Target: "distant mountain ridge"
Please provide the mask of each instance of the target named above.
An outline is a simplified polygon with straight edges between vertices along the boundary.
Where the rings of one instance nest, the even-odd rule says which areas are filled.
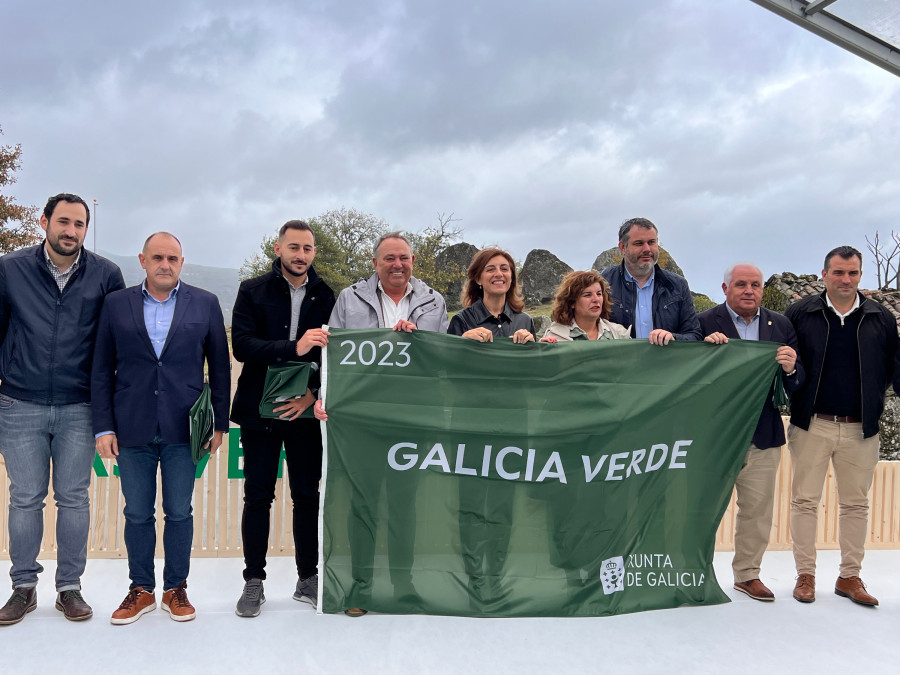
[[[199,265],[185,262],[180,278],[186,283],[209,291],[217,296],[222,310],[226,326],[231,326],[232,310],[239,286],[238,269],[214,267]],[[100,250],[98,254],[117,264],[122,271],[126,285],[131,286],[139,284],[143,281],[146,275],[140,264],[137,255],[129,256],[118,255]]]

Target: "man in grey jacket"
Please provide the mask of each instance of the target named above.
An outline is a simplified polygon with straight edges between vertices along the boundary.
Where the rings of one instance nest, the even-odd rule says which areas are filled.
[[[444,299],[441,294],[412,276],[414,260],[409,241],[399,232],[391,232],[382,236],[375,245],[373,262],[376,272],[369,279],[361,280],[341,292],[329,320],[329,327],[355,329],[380,327],[409,332],[417,329],[446,333],[449,323]],[[345,611],[350,616],[361,616],[366,613],[365,605],[371,597],[372,563],[374,556],[374,533],[362,515],[367,512],[367,503],[378,499],[378,495],[364,495],[354,491],[351,496],[350,531],[355,544],[351,549],[354,583],[351,600],[360,604]],[[396,597],[408,603],[416,603],[417,595],[412,583],[410,570],[413,562],[413,537],[397,537],[388,532],[388,544],[392,583]],[[414,508],[415,485],[401,488],[391,484],[391,474],[387,475],[388,516]],[[328,419],[320,399],[315,405],[315,416],[323,422]]]
[[[90,475],[95,453],[91,421],[90,370],[99,314],[106,294],[124,288],[123,277],[117,265],[82,248],[91,216],[86,202],[75,194],[61,193],[49,199],[39,221],[47,236],[42,244],[13,252],[0,259],[0,445],[10,482],[9,541],[13,594],[0,611],[0,625],[17,623],[36,607],[36,586],[42,567],[37,560],[43,535],[43,508],[49,485],[51,463],[57,514],[56,608],[70,621],[90,619],[93,610],[82,598],[80,579],[85,569],[90,518],[89,495]]]
[[[381,327],[410,332],[415,329],[446,333],[449,323],[443,296],[423,282],[413,277],[412,272],[415,258],[408,240],[399,232],[391,232],[382,236],[375,245],[373,262],[376,272],[370,278],[359,281],[340,293],[329,321],[330,326],[336,328],[370,328]]]

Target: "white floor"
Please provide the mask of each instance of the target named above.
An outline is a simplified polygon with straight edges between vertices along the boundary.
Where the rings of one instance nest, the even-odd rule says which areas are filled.
[[[317,615],[313,607],[292,600],[294,581],[291,558],[271,558],[263,613],[255,619],[239,619],[232,610],[242,587],[240,559],[198,559],[193,562],[188,595],[198,609],[197,620],[179,625],[159,609],[129,626],[111,626],[107,619],[128,590],[127,567],[122,560],[91,560],[83,583],[85,598],[94,606],[95,618],[83,623],[67,622],[54,607],[53,562],[49,562],[38,586],[39,606],[19,624],[0,628],[0,672],[9,673],[224,673],[555,673],[592,672],[645,673],[900,673],[900,551],[869,551],[862,577],[882,605],[875,609],[858,606],[833,594],[833,581],[837,574],[838,552],[825,550],[819,554],[818,601],[803,605],[790,598],[795,576],[790,552],[768,552],[764,561],[763,578],[779,599],[774,603],[756,602],[730,589],[730,553],[716,554],[716,574],[734,601],[724,605],[655,611],[605,618],[553,619],[479,619],[446,617],[370,615],[355,620],[342,615]],[[8,574],[9,562],[2,561],[0,575]]]

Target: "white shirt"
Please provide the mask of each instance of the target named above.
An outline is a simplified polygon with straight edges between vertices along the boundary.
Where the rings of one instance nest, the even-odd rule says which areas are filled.
[[[399,303],[395,303],[385,291],[379,278],[377,289],[382,311],[382,320],[381,327],[389,328],[393,328],[400,319],[408,320],[410,308],[410,297],[413,291],[412,285],[408,282],[406,291]]]
[[[842,327],[846,318],[858,308],[860,304],[859,296],[858,292],[855,296],[854,304],[851,307],[846,313],[842,313],[837,310],[831,301],[826,291],[826,303],[841,320]]]

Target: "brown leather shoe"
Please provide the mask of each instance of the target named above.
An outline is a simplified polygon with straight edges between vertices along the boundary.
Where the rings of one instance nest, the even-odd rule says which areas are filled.
[[[798,575],[796,584],[793,592],[793,596],[797,601],[805,603],[811,603],[815,601],[815,575],[803,573]]]
[[[92,609],[84,600],[79,590],[69,590],[58,593],[57,599],[55,605],[56,609],[63,612],[66,619],[73,621],[80,621],[92,618]]]
[[[753,579],[742,582],[735,582],[733,588],[743,593],[756,600],[768,602],[774,601],[775,597],[771,590],[764,585],[759,579]]]
[[[157,606],[154,594],[145,590],[141,587],[136,587],[129,590],[128,594],[118,608],[111,616],[111,623],[115,625],[124,625],[132,623],[138,620],[144,614],[154,610]]]
[[[11,596],[4,606],[0,610],[0,625],[11,625],[19,622],[24,618],[26,614],[36,609],[36,587],[26,588],[18,587],[20,588],[14,588]]]
[[[186,595],[186,583],[184,582],[174,589],[166,590],[163,595],[162,602],[162,609],[166,611],[170,614],[170,618],[176,621],[181,622],[189,621],[195,618],[196,612]]]
[[[866,606],[878,606],[878,600],[867,592],[865,585],[858,576],[853,576],[848,578],[838,577],[835,586],[835,594],[842,597],[846,597],[858,604]]]

